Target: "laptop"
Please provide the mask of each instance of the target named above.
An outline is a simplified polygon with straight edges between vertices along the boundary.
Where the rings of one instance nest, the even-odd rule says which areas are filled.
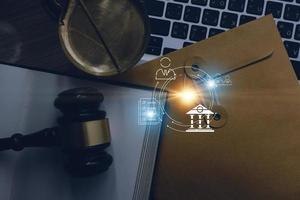
[[[211,0],[145,0],[146,9],[150,18],[151,36],[149,44],[146,53],[142,59],[144,61],[148,61],[176,50],[213,36],[246,23],[265,15],[272,14],[275,20],[290,59],[299,80],[300,80],[300,58],[299,54],[300,42],[300,0]]]

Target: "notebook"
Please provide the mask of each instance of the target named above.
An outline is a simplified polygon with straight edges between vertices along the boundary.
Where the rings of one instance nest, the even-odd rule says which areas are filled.
[[[149,194],[161,124],[149,125],[139,123],[139,104],[142,99],[151,98],[152,91],[115,86],[72,78],[58,75],[1,65],[0,70],[0,90],[1,94],[0,115],[1,124],[0,137],[8,137],[14,133],[20,132],[26,134],[55,125],[57,116],[62,114],[52,105],[57,94],[64,90],[77,87],[91,86],[101,88],[105,98],[102,107],[107,113],[110,123],[112,142],[107,151],[112,155],[114,160],[108,171],[95,177],[83,178],[73,178],[64,170],[62,154],[58,149],[37,148],[25,149],[20,152],[7,151],[0,153],[0,189],[1,200],[74,200],[85,199],[118,200],[147,199]]]

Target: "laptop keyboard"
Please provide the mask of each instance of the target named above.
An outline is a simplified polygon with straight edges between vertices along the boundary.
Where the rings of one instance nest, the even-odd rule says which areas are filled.
[[[299,80],[300,80],[300,58],[299,54],[300,44],[300,0],[270,0],[266,1],[262,0],[145,0],[147,12],[150,18],[151,36],[144,60],[149,60],[187,46],[223,32],[256,19],[264,15],[273,14],[288,54],[291,60]]]

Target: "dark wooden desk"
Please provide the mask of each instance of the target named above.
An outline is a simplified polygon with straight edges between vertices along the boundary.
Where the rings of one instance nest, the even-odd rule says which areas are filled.
[[[58,21],[56,20],[47,13],[44,6],[43,7],[44,0],[2,0],[0,4],[0,63],[37,70],[59,74],[68,75],[84,78],[94,78],[76,69],[68,60],[65,56],[60,44],[58,34]]]

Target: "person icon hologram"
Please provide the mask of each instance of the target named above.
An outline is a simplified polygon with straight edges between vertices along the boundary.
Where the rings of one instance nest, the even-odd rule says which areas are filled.
[[[171,59],[167,57],[162,57],[160,60],[160,64],[161,68],[156,71],[156,72],[155,80],[161,80],[165,81],[170,80],[176,80],[176,74],[174,70],[175,69],[170,68],[171,66]]]

